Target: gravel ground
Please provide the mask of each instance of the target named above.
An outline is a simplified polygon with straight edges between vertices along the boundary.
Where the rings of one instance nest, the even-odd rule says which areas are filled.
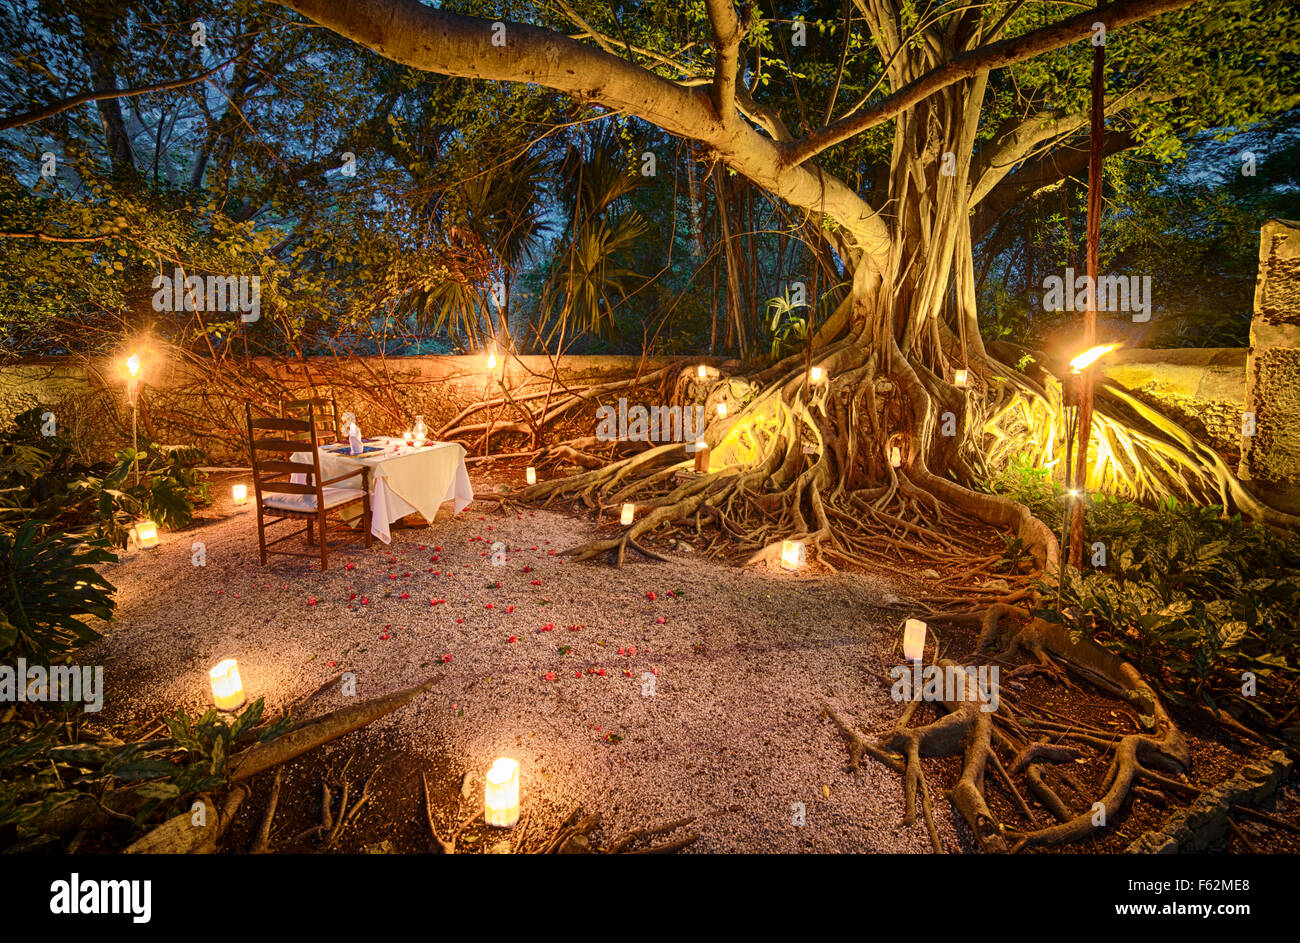
[[[440,755],[470,773],[475,790],[492,758],[506,754],[521,761],[524,805],[542,827],[555,824],[576,806],[603,813],[609,834],[692,815],[702,836],[691,852],[927,852],[924,824],[904,829],[901,784],[894,773],[868,761],[857,775],[847,772],[844,743],[819,706],[827,698],[855,713],[863,730],[886,730],[899,712],[873,674],[897,662],[898,617],[876,607],[893,587],[862,575],[809,576],[727,566],[689,553],[675,553],[673,563],[634,560],[618,571],[603,564],[564,563],[555,553],[592,536],[593,522],[547,511],[502,517],[480,503],[429,528],[395,530],[392,547],[349,547],[332,554],[330,571],[322,574],[303,559],[280,557],[259,567],[254,514],[230,508],[227,488],[226,497],[183,533],[164,534],[160,549],[127,553],[107,574],[119,589],[118,619],[81,661],[105,664],[106,721],[145,723],[180,706],[196,712],[208,706],[206,670],[223,657],[237,656],[245,690],[275,712],[307,694],[341,671],[355,672],[358,696],[377,696],[436,676],[434,690],[362,732],[417,756]],[[946,847],[965,847],[965,833],[941,798],[935,807]],[[312,713],[347,702],[334,690],[313,700]],[[491,543],[506,544],[506,564],[491,565]],[[806,825],[793,825],[796,802],[806,808]]]

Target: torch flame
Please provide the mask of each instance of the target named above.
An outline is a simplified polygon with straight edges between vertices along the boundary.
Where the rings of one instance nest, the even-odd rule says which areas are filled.
[[[1099,359],[1117,348],[1119,344],[1107,344],[1094,347],[1080,354],[1069,362],[1073,373],[1080,373]]]

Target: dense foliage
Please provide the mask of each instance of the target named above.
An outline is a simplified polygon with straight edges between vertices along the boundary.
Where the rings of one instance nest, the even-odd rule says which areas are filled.
[[[30,850],[59,840],[55,824],[60,809],[85,801],[100,802],[112,793],[116,825],[96,833],[97,850],[116,850],[148,824],[191,810],[192,797],[225,784],[229,760],[237,749],[278,737],[289,725],[288,717],[263,725],[263,701],[259,698],[229,720],[213,709],[195,718],[182,710],[164,718],[167,737],[126,742],[88,723],[78,704],[65,716],[16,716],[12,708],[0,720],[0,847],[9,852]],[[73,836],[69,850],[76,850],[83,836]]]
[[[1300,684],[1300,628],[1295,617],[1300,610],[1300,537],[1279,535],[1212,507],[1204,508],[1171,500],[1154,510],[1100,495],[1090,497],[1084,571],[1069,569],[1061,586],[1039,584],[1044,606],[1036,613],[1129,658],[1174,703],[1228,710],[1246,722],[1273,728],[1290,722]],[[1004,474],[997,485],[1003,491],[1027,503],[1041,519],[1058,530],[1070,499],[1042,471],[1021,464]]]
[[[814,305],[844,280],[844,264],[824,238],[824,220],[801,218],[700,151],[637,120],[576,103],[535,87],[444,78],[402,68],[263,3],[85,0],[72,8],[39,0],[0,3],[0,113],[15,119],[91,89],[137,89],[173,81],[173,88],[80,105],[1,131],[0,338],[11,353],[106,353],[144,332],[194,354],[477,349],[492,341],[553,350],[711,349],[759,358],[787,345],[763,313],[764,302],[801,286]],[[1209,159],[1196,146],[1202,135],[1239,132],[1295,106],[1295,91],[1282,81],[1298,50],[1295,12],[1262,0],[1196,6],[1108,39],[1112,195],[1103,242],[1115,265],[1156,276],[1165,304],[1160,329],[1193,344],[1239,338],[1240,324],[1214,321],[1225,311],[1238,321],[1250,239],[1269,206],[1286,154],[1265,149],[1258,177],[1230,179],[1228,154]],[[1071,46],[992,73],[978,136],[981,159],[996,171],[1002,141],[1028,122],[1060,129],[998,173],[1062,150],[1061,178],[1021,192],[1020,172],[1007,175],[977,226],[983,307],[989,333],[1022,333],[1043,269],[1077,262],[1082,245],[1077,161],[1090,58]],[[749,8],[744,81],[751,95],[800,133],[888,94],[879,51],[860,23],[846,33],[840,3]],[[572,31],[578,23],[662,76],[695,84],[713,68],[704,4],[664,7],[616,3],[490,5],[463,0],[443,6]],[[154,311],[151,280],[179,269],[188,274],[260,277],[262,316],[247,322],[227,312]],[[818,162],[876,204],[883,202],[893,138],[884,124],[823,153]],[[1066,15],[1057,3],[988,4],[1012,36]],[[903,25],[914,28],[942,15],[942,7],[907,5]],[[1222,236],[1182,252],[1204,223]]]
[[[0,436],[0,656],[10,653],[48,658],[76,648],[98,637],[88,618],[111,619],[113,587],[95,568],[117,559],[111,548],[127,545],[129,523],[147,516],[163,527],[178,529],[190,523],[195,506],[208,500],[207,485],[195,466],[203,455],[195,449],[148,446],[139,456],[130,448],[120,451],[114,463],[85,464],[77,458],[72,443],[60,434],[44,435],[40,409],[19,415],[14,430]]]

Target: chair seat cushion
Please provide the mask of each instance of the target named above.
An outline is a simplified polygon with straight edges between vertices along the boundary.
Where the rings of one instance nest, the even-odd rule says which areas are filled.
[[[263,503],[266,507],[289,511],[317,511],[316,496],[312,494],[273,494],[263,494]],[[364,497],[364,490],[355,488],[339,488],[326,486],[323,490],[324,508],[328,509],[359,500]]]

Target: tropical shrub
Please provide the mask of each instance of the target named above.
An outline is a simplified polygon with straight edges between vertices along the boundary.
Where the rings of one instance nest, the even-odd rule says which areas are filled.
[[[195,795],[226,783],[229,759],[239,748],[278,737],[292,724],[288,717],[262,726],[263,700],[258,699],[229,721],[212,709],[193,719],[183,709],[163,719],[169,736],[146,741],[124,742],[86,723],[78,705],[67,709],[67,717],[53,717],[28,711],[20,718],[11,709],[0,723],[0,847],[10,852],[23,851],[56,841],[49,816],[62,806],[91,797],[102,804],[108,791],[113,793],[116,816],[128,840],[147,825],[189,809]]]
[[[1175,704],[1203,703],[1216,711],[1229,707],[1242,720],[1252,719],[1266,726],[1283,723],[1300,683],[1300,538],[1279,535],[1214,507],[1203,508],[1169,499],[1154,509],[1098,494],[1089,498],[1083,572],[1067,567],[1060,585],[1039,583],[1043,606],[1035,613],[1128,658]],[[1058,532],[1068,503],[1045,476],[1020,465],[1001,476],[1001,488],[1027,504]]]

